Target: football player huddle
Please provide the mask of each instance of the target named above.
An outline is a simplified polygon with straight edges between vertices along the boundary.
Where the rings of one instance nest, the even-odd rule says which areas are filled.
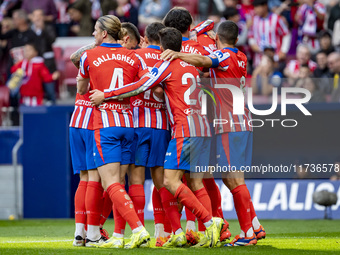
[[[122,23],[113,15],[102,16],[96,22],[93,33],[95,44],[83,47],[71,55],[71,59],[78,68],[76,102],[70,125],[70,144],[74,173],[79,173],[80,181],[75,196],[75,237],[72,245],[105,248],[127,248],[150,247],[150,235],[144,225],[145,195],[144,191],[145,167],[150,168],[154,186],[152,197],[155,227],[156,247],[183,247],[190,246],[194,248],[255,245],[259,239],[265,238],[266,234],[256,215],[242,171],[233,171],[222,174],[222,180],[232,193],[241,231],[230,243],[231,234],[221,208],[221,194],[212,174],[196,171],[195,166],[208,166],[213,163],[240,168],[251,164],[252,148],[252,128],[246,124],[251,116],[245,105],[244,115],[233,115],[233,98],[230,90],[217,88],[217,81],[243,88],[246,75],[246,65],[238,66],[240,61],[247,63],[247,57],[235,47],[238,36],[238,26],[230,21],[224,21],[219,25],[216,36],[211,31],[215,24],[208,20],[193,27],[193,20],[187,9],[176,7],[168,12],[162,23],[156,22],[146,26],[144,38],[140,38],[138,31],[131,23]],[[205,94],[220,100],[207,115],[202,110],[202,102],[207,98]],[[109,237],[103,226],[112,209],[115,225],[113,236]],[[233,124],[215,126],[211,125],[215,115]],[[132,235],[128,243],[123,240],[126,222],[131,227]],[[180,219],[184,205],[187,220],[186,229],[182,229]],[[202,86],[200,77],[210,77],[212,82]],[[134,50],[139,42],[140,48]],[[195,223],[198,219],[198,230]],[[128,183],[124,183],[127,175]]]

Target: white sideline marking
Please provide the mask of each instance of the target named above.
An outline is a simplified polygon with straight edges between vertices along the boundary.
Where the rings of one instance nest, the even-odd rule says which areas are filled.
[[[8,241],[0,242],[0,243],[4,243],[2,244],[7,243],[45,243],[60,242],[71,242],[74,240],[72,239],[68,240],[51,240],[35,241],[36,240],[28,241]]]

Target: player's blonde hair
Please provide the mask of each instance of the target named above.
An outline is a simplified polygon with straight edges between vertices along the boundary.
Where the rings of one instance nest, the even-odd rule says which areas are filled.
[[[122,39],[124,35],[126,32],[124,28],[122,28],[120,20],[115,16],[113,15],[104,15],[106,16],[101,16],[97,21],[99,24],[100,29],[104,31],[107,31],[108,35],[110,35],[113,39],[118,40]]]

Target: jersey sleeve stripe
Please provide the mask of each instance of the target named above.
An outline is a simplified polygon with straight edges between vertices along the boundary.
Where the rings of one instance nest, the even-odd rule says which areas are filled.
[[[136,56],[139,60],[143,69],[147,69],[148,68],[145,62],[139,55],[135,53]]]
[[[84,65],[85,61],[87,58],[87,54],[86,52],[81,56],[80,61],[80,68],[81,74],[85,75],[85,69]]]
[[[150,73],[145,77],[149,77],[148,78],[138,89],[124,93],[123,93],[118,96],[111,97],[105,99],[117,99],[129,97],[137,95],[149,89],[158,79],[170,65],[170,62],[166,61],[167,62],[163,62],[158,69],[158,73],[155,75],[151,75]],[[135,85],[138,82],[136,82],[128,85],[124,86],[124,88]],[[104,90],[104,92],[110,92],[113,90]],[[166,77],[166,78],[167,79],[169,76]]]

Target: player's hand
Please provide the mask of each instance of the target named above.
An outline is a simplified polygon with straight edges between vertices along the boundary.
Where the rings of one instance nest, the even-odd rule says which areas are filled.
[[[161,53],[161,59],[165,61],[171,61],[180,57],[178,56],[179,52],[176,52],[169,49],[165,50],[165,51]]]
[[[195,30],[191,30],[193,31],[190,31],[189,39],[194,41],[197,42],[197,31]]]
[[[164,91],[161,85],[159,85],[155,86],[153,89],[152,87],[152,91],[157,98],[158,99],[162,100],[163,102],[164,98]]]
[[[105,99],[104,94],[105,93],[96,89],[91,91],[90,92],[91,95],[89,97],[92,105],[94,106],[98,106],[102,103],[103,103]]]
[[[210,38],[214,40],[216,40],[216,34],[213,30],[209,30],[207,33]]]
[[[140,36],[140,44],[138,46],[141,48],[146,48],[148,45],[145,40],[144,37]]]

